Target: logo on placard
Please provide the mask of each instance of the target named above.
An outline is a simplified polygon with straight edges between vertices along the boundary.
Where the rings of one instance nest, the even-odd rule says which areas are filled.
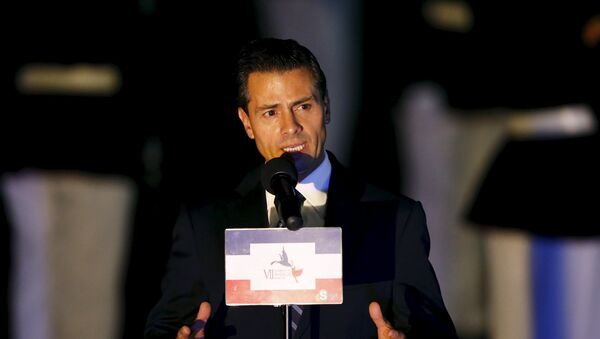
[[[275,260],[270,263],[271,268],[263,270],[265,275],[265,278],[269,280],[281,279],[285,279],[293,277],[296,282],[298,282],[298,278],[302,273],[303,269],[299,269],[294,265],[293,261],[290,261],[284,247],[282,247],[282,252],[278,254],[279,256],[279,260]],[[282,267],[284,268],[277,268]]]
[[[328,294],[327,290],[323,289],[321,289],[318,294],[318,297],[317,297],[319,301],[326,301],[328,296]]]

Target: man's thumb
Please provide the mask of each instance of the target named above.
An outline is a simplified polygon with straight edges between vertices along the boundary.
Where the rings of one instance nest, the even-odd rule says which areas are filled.
[[[369,306],[369,313],[371,317],[377,328],[384,326],[388,327],[389,326],[386,322],[381,311],[380,305],[376,302],[371,302]]]
[[[210,303],[206,302],[202,302],[199,309],[196,319],[190,327],[191,334],[190,335],[191,338],[204,338],[204,328],[209,317],[211,313],[211,307]]]
[[[210,316],[211,312],[211,306],[209,302],[202,302],[199,309],[196,319],[198,319],[202,320],[206,322]]]

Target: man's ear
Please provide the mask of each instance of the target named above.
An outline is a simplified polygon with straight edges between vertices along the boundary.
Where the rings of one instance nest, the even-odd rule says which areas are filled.
[[[254,136],[252,128],[248,114],[246,113],[242,107],[238,107],[238,116],[242,123],[247,134],[250,139],[254,139]]]

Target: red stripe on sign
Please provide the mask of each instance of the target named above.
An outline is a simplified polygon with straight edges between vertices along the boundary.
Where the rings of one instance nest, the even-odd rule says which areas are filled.
[[[261,305],[284,304],[340,304],[342,301],[342,279],[316,279],[316,288],[312,290],[283,290],[261,291],[254,291],[250,290],[250,280],[226,280],[226,305]]]

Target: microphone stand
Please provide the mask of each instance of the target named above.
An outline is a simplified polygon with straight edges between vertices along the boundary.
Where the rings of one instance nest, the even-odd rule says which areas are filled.
[[[285,305],[281,305],[279,306],[282,312],[284,323],[284,339],[291,339],[290,337],[289,320],[289,306],[290,305],[286,304]],[[278,222],[276,227],[278,228],[282,228],[286,227],[286,224],[284,220],[280,217]],[[280,212],[280,206],[277,206],[277,211]],[[281,205],[277,203],[277,198],[276,200],[276,205]],[[279,216],[283,214],[279,213],[278,212]]]
[[[285,314],[284,318],[285,320],[285,337],[286,339],[290,339],[289,322],[289,305],[287,304],[282,306],[282,309]]]
[[[290,304],[286,304],[280,306],[285,324],[284,325],[284,339],[291,339],[290,334],[290,327],[289,310]],[[280,210],[280,205],[276,198],[275,202],[277,209],[278,213],[280,217],[276,227],[281,228],[285,227],[291,230],[290,225],[286,225],[285,219],[281,218],[282,214]],[[301,215],[299,219],[299,224],[302,225],[303,221]]]

